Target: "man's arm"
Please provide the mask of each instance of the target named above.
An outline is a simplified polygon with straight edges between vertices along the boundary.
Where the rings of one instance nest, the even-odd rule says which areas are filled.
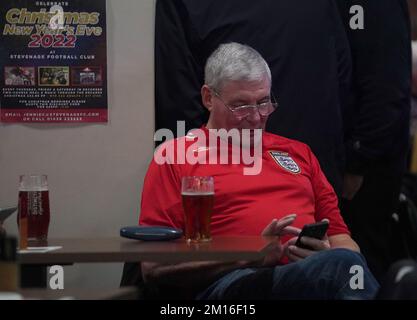
[[[320,251],[339,248],[343,248],[351,250],[356,252],[360,252],[359,246],[355,242],[348,234],[339,234],[328,237],[327,236],[321,240],[316,239],[307,237],[302,237],[302,243],[310,247],[311,249],[300,248],[295,245],[297,238],[292,238],[285,244],[284,249],[285,254],[287,255],[290,261],[298,261],[306,258]]]
[[[361,252],[359,247],[353,239],[347,234],[340,234],[338,235],[334,235],[329,237],[329,241],[331,249],[338,248],[344,248],[352,250],[357,252]]]
[[[284,245],[284,251],[290,261],[297,261],[305,258],[319,251],[337,248],[344,248],[359,252],[359,248],[349,235],[349,231],[342,218],[338,207],[337,198],[332,188],[325,177],[316,158],[307,146],[307,151],[309,155],[311,166],[311,180],[316,202],[315,209],[316,209],[315,220],[320,221],[327,220],[330,224],[328,232],[330,235],[321,240],[306,237],[302,237],[302,243],[312,248],[312,250],[305,249],[295,246],[296,238],[291,239]]]
[[[264,259],[253,261],[221,262],[212,261],[194,262],[187,262],[176,264],[161,264],[149,262],[143,262],[141,265],[143,277],[145,284],[152,285],[158,287],[180,287],[183,293],[187,293],[190,297],[194,296],[215,281],[231,271],[241,268],[268,266],[274,266],[278,264],[283,252],[279,236],[287,234],[298,235],[299,231],[289,225],[294,222],[296,215],[292,214],[278,220],[274,219],[262,232],[262,236],[267,237],[271,237],[268,244],[264,250],[266,253]]]

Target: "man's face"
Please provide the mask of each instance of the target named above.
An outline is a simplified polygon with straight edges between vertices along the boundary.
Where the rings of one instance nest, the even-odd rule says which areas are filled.
[[[229,110],[228,106],[232,108],[244,105],[254,105],[270,101],[270,82],[266,77],[264,80],[255,82],[251,81],[231,81],[224,84],[220,92],[218,92],[218,97],[206,84],[202,89],[202,93],[203,103],[211,113],[207,125],[208,128],[217,129],[223,128],[227,130],[236,128],[240,130],[245,129],[260,129],[264,130],[268,116],[261,116],[256,109],[250,108],[251,112],[247,117],[243,118],[236,117],[234,113]]]

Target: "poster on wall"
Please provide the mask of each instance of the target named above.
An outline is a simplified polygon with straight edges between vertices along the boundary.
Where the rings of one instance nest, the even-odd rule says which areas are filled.
[[[33,0],[10,0],[0,2],[0,102],[1,122],[10,123],[101,123],[108,121],[107,78],[106,17],[106,0],[96,0],[38,1]]]

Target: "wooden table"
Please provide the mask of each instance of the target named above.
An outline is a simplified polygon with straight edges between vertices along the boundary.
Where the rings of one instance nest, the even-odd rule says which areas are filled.
[[[62,248],[57,250],[45,253],[28,253],[18,254],[18,258],[21,264],[66,264],[100,262],[136,262],[145,261],[174,263],[183,261],[214,260],[220,261],[253,260],[262,258],[264,255],[264,249],[268,242],[268,240],[261,237],[231,237],[219,236],[213,238],[212,242],[193,244],[195,243],[188,244],[182,239],[171,241],[149,242],[119,238],[75,239],[52,239],[48,241],[48,246],[62,246]]]
[[[271,239],[253,236],[237,237],[215,236],[211,242],[193,244],[188,244],[182,239],[171,241],[148,242],[121,238],[122,237],[108,238],[83,239],[79,238],[69,239],[49,239],[47,246],[61,246],[61,249],[44,253],[18,253],[18,260],[22,266],[21,273],[21,284],[23,288],[40,287],[46,287],[46,267],[53,265],[68,265],[76,263],[82,263],[139,262],[144,261],[166,263],[177,263],[187,261],[220,261],[257,260],[265,256],[265,248]]]

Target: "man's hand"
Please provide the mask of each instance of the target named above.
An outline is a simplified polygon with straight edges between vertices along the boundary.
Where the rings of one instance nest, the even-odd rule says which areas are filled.
[[[271,223],[267,226],[266,226],[261,235],[266,237],[273,236],[281,236],[289,234],[296,235],[300,234],[299,233],[299,229],[294,227],[289,226],[294,222],[294,221],[296,217],[296,214],[290,214],[278,220],[277,219],[273,219]]]
[[[348,200],[352,200],[361,187],[363,183],[363,176],[351,174],[349,173],[345,173],[343,185],[343,188],[342,197]]]
[[[301,242],[305,245],[309,246],[312,250],[308,249],[300,248],[295,245],[297,238],[293,238],[288,241],[284,246],[284,251],[290,262],[295,262],[301,260],[318,252],[318,251],[327,250],[331,248],[329,240],[327,235],[321,240],[316,239],[308,237],[302,237]]]
[[[277,237],[272,239],[266,249],[268,252],[262,263],[262,266],[274,266],[278,264],[282,256],[283,252],[283,247],[281,243],[280,236],[284,235],[289,234],[297,236],[301,230],[290,226],[294,221],[296,217],[296,214],[292,214],[284,217],[279,220],[273,219],[271,223],[262,231],[262,236],[267,237]]]
[[[306,249],[298,247],[295,245],[297,238],[295,237],[289,240],[284,246],[284,254],[288,257],[289,261],[293,262],[301,260],[316,253],[316,252],[324,250],[330,250],[331,246],[327,233],[321,240],[305,236],[301,237],[301,242],[312,249]],[[324,219],[321,221],[329,221],[328,219]],[[299,232],[302,231],[298,228]]]

